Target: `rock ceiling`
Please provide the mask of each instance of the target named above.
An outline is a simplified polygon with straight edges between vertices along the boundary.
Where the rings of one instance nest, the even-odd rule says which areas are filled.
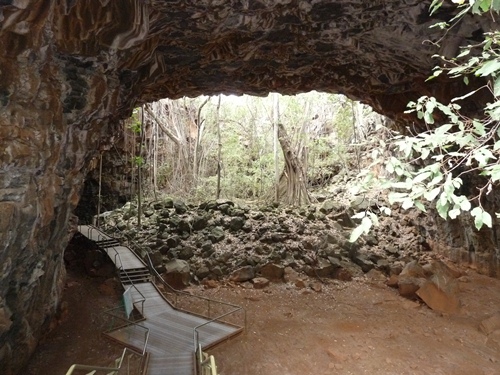
[[[8,374],[17,372],[33,350],[43,330],[47,329],[56,310],[64,281],[64,268],[61,255],[67,242],[71,214],[78,201],[80,188],[90,160],[110,142],[118,119],[125,117],[139,103],[156,99],[219,93],[244,93],[264,95],[271,91],[290,94],[312,90],[340,92],[369,103],[386,114],[396,118],[408,101],[424,94],[433,94],[445,99],[460,90],[459,83],[441,81],[423,84],[433,64],[431,57],[434,53],[451,55],[462,45],[473,41],[490,28],[489,22],[468,18],[452,29],[441,42],[441,49],[432,43],[440,39],[441,31],[428,28],[435,20],[428,17],[429,1],[411,0],[386,1],[290,0],[0,0],[0,249],[0,366]],[[451,3],[443,7],[437,18],[448,19],[453,7]]]

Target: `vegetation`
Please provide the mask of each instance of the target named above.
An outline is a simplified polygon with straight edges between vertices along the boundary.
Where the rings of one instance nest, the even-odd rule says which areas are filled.
[[[383,158],[381,150],[374,151],[374,164],[384,164],[389,174],[385,179],[378,179],[369,171],[364,172],[364,189],[390,189],[389,203],[400,203],[403,209],[415,207],[425,212],[427,206],[432,205],[443,219],[454,219],[465,213],[470,213],[478,230],[485,225],[492,228],[493,223],[492,216],[484,207],[484,197],[491,193],[500,179],[500,31],[484,33],[484,39],[480,44],[465,46],[455,58],[448,59],[443,56],[435,56],[442,61],[429,79],[433,79],[444,73],[455,79],[462,79],[467,86],[473,79],[484,83],[462,96],[454,98],[447,104],[440,103],[433,97],[424,96],[408,104],[408,113],[414,113],[428,125],[440,124],[424,132],[407,136],[396,135],[389,143],[381,142],[381,149],[395,147],[400,153],[400,157]],[[493,0],[454,0],[460,12],[448,23],[439,22],[436,26],[446,29],[451,28],[469,12],[486,17],[494,17],[500,12],[500,2]],[[474,95],[484,95],[489,98],[480,113],[473,117],[466,116],[460,104]],[[351,234],[351,241],[355,241],[360,235],[368,232],[377,221],[375,213],[366,211],[355,215],[362,222]],[[434,13],[443,5],[444,1],[433,0],[429,12]],[[382,208],[383,213],[391,213],[387,208]],[[465,185],[464,181],[475,181]]]
[[[139,120],[139,110],[134,114],[128,127],[130,135],[134,140],[130,157],[134,167],[144,172],[145,191],[162,191],[169,194],[197,199],[213,199],[219,197],[274,201],[275,185],[279,200],[289,204],[305,203],[304,198],[308,196],[307,190],[312,186],[324,186],[340,167],[349,165],[346,154],[349,144],[363,138],[381,117],[362,104],[353,102],[341,95],[313,92],[294,96],[284,96],[272,94],[264,98],[245,96],[228,96],[185,98],[176,101],[166,99],[144,106],[145,121],[143,129]],[[286,163],[282,147],[286,147],[295,160],[296,166]],[[296,189],[302,178],[305,183],[303,190]],[[293,171],[301,168],[305,178]],[[139,138],[142,133],[146,139],[142,144]],[[275,126],[282,130],[275,135]]]

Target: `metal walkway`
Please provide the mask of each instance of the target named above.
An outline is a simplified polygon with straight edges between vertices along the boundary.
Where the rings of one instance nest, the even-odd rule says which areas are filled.
[[[135,281],[131,289],[132,301],[144,301],[141,307],[145,319],[140,325],[149,329],[149,338],[147,346],[147,351],[150,355],[147,375],[190,375],[195,374],[195,352],[198,345],[204,348],[213,346],[241,332],[243,327],[224,323],[177,309],[161,294],[155,284],[151,282],[139,282]],[[129,248],[120,244],[95,227],[81,224],[78,228],[81,234],[94,241],[107,253],[119,271],[126,274],[127,269],[135,271],[147,265]],[[139,348],[144,344],[144,332],[131,325],[123,327],[107,335],[128,346]],[[120,277],[125,288],[129,286],[124,282],[124,278]]]

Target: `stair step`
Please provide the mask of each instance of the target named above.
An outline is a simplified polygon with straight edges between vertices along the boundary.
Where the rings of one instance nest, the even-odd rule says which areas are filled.
[[[114,239],[106,239],[104,240],[96,241],[96,243],[99,247],[104,249],[107,248],[120,245],[120,243],[118,240]]]

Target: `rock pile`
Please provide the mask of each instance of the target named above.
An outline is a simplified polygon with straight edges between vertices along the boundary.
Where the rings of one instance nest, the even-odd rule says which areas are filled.
[[[381,218],[379,227],[356,243],[350,243],[348,239],[354,223],[350,218],[354,211],[328,200],[319,205],[305,208],[284,208],[269,206],[254,208],[239,206],[228,200],[209,201],[196,206],[187,204],[181,201],[169,198],[147,204],[139,227],[137,223],[137,207],[130,202],[120,209],[102,214],[101,221],[106,232],[124,240],[130,237],[143,252],[147,252],[157,270],[178,287],[186,286],[190,283],[228,278],[237,282],[251,281],[256,288],[266,284],[264,280],[302,282],[297,274],[319,279],[330,278],[347,281],[377,269],[383,277],[399,274],[409,261],[429,258],[426,245],[415,226],[410,215],[399,221],[389,218]],[[402,290],[405,281],[401,277]]]

